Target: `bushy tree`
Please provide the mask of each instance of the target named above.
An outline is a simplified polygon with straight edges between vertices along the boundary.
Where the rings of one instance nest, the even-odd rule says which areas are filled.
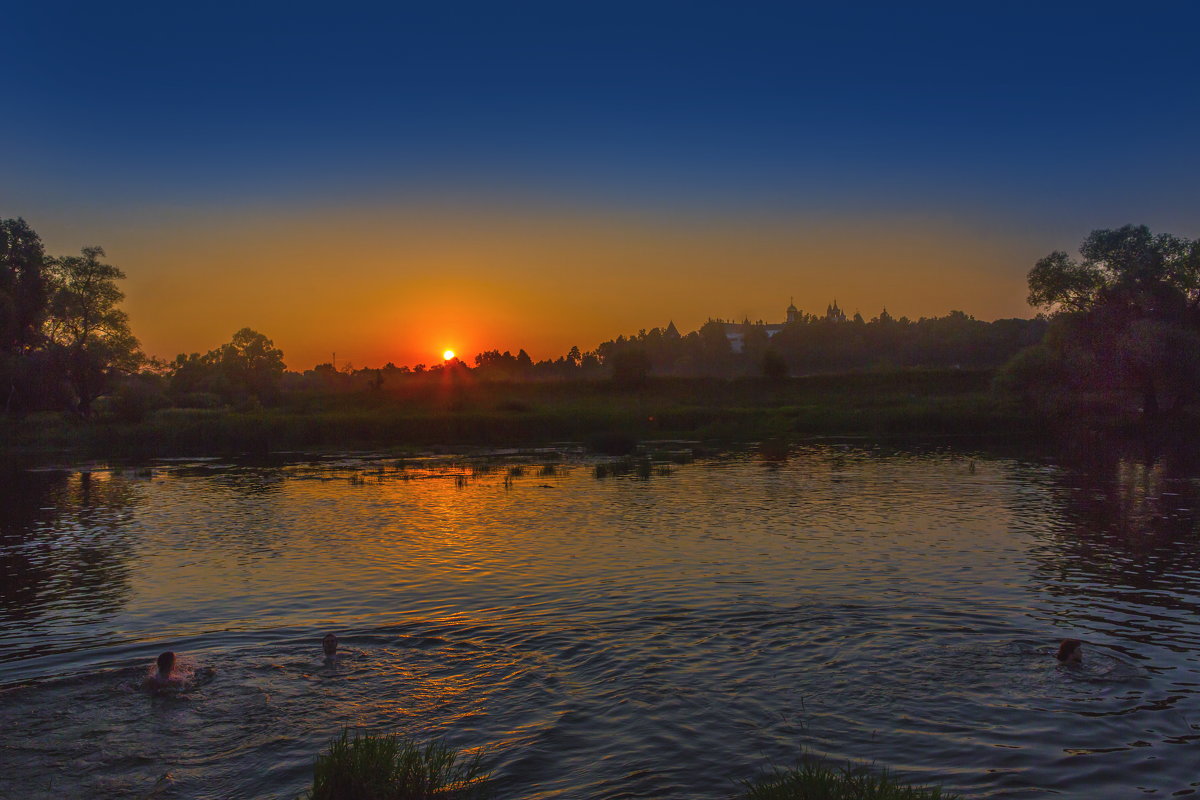
[[[272,403],[277,399],[281,380],[285,369],[282,350],[275,347],[273,341],[263,334],[246,327],[235,333],[230,342],[214,351],[216,364],[230,386],[243,395],[255,397],[263,403]]]
[[[216,395],[226,402],[238,403],[253,399],[266,405],[278,401],[285,367],[282,350],[275,347],[273,341],[264,335],[247,327],[236,332],[230,341],[202,355],[195,353],[188,355],[180,354],[171,365],[170,385],[172,394],[179,400],[192,395]]]
[[[43,247],[40,238],[22,218],[0,220],[0,353],[10,354],[25,351],[39,343],[42,323],[46,312],[48,290]]]
[[[42,343],[41,326],[45,315],[48,296],[43,247],[40,239],[24,219],[0,219],[0,388],[3,397],[0,405],[6,412],[37,403],[34,386],[46,360],[33,351]]]
[[[765,378],[772,381],[781,381],[788,376],[788,365],[786,359],[775,349],[767,349],[762,356],[761,363],[762,373]]]
[[[635,387],[643,385],[646,381],[650,370],[650,361],[647,355],[642,349],[634,347],[626,347],[616,352],[607,363],[611,367],[613,380],[616,384],[627,387]]]
[[[1093,230],[1080,246],[1080,261],[1059,250],[1038,261],[1029,273],[1029,302],[1054,314],[1045,352],[1036,357],[1041,369],[1061,383],[1046,390],[1060,392],[1063,380],[1080,396],[1098,396],[1120,404],[1134,397],[1148,416],[1158,412],[1165,392],[1176,406],[1193,401],[1200,386],[1200,243],[1168,234],[1154,234],[1145,226],[1127,225],[1121,228]],[[1047,359],[1057,360],[1052,369]]]
[[[101,247],[84,247],[80,255],[48,259],[49,301],[44,333],[55,364],[61,368],[71,392],[70,404],[82,415],[90,415],[93,401],[111,388],[115,374],[135,372],[144,357],[129,327],[127,314],[118,307],[124,297],[116,282],[126,277],[119,268],[99,261],[105,254]]]

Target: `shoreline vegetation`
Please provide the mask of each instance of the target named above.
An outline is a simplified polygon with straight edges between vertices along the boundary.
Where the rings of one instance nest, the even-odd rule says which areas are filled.
[[[314,762],[312,785],[304,800],[432,800],[437,797],[457,800],[490,798],[489,774],[482,766],[482,753],[466,758],[438,741],[422,744],[394,735],[372,735],[344,730]]]
[[[466,757],[437,741],[424,744],[394,735],[371,735],[346,729],[315,759],[312,784],[304,800],[484,800],[493,796],[492,774],[483,767],[483,752]],[[840,768],[818,758],[806,757],[795,768],[766,770],[753,779],[742,780],[738,800],[961,800],[959,795],[944,793],[940,787],[908,785],[885,770],[866,765],[848,764]]]
[[[822,437],[1007,439],[1027,439],[1045,434],[1048,423],[991,393],[992,370],[944,369],[829,375],[779,379],[651,378],[638,387],[624,387],[608,381],[534,382],[479,382],[445,378],[412,383],[398,389],[335,395],[314,393],[293,396],[277,407],[163,408],[132,413],[113,405],[89,420],[67,413],[45,413],[0,421],[0,453],[10,456],[154,457],[200,455],[259,455],[302,450],[533,446],[571,441],[581,443],[597,453],[626,456],[643,440],[688,440],[724,445],[769,440],[785,442]]]
[[[1041,446],[1064,437],[1171,439],[1200,427],[1191,408],[1147,417],[1138,409],[1097,402],[1083,413],[1048,413],[993,390],[997,370],[911,369],[886,372],[843,373],[779,379],[650,378],[633,388],[609,381],[489,382],[444,375],[389,388],[346,393],[292,393],[279,405],[242,404],[211,408],[129,407],[104,402],[89,419],[67,412],[45,412],[18,417],[0,417],[0,458],[14,465],[72,458],[131,460],[162,457],[229,456],[263,457],[281,454],[368,450],[405,455],[432,449],[519,448],[571,444],[601,455],[627,456],[654,442],[690,442],[701,451],[764,442],[779,447],[821,439],[858,439],[895,444],[962,444],[968,446]]]
[[[639,441],[671,439],[727,444],[769,440],[786,442],[815,436],[1035,441],[1064,427],[1123,432],[1195,429],[1200,399],[1200,243],[1133,225],[1093,232],[1080,244],[1081,261],[1059,250],[1038,261],[1028,274],[1029,304],[1046,312],[1033,319],[979,321],[961,311],[915,321],[883,311],[869,321],[831,303],[821,315],[788,306],[784,323],[710,321],[686,335],[669,325],[610,340],[586,353],[575,347],[559,359],[534,362],[525,350],[476,353],[473,368],[446,350],[443,364],[355,369],[326,362],[302,373],[286,370],[283,352],[266,335],[245,327],[209,353],[180,354],[171,362],[145,356],[122,309],[121,269],[102,262],[103,248],[84,247],[80,256],[48,257],[37,234],[21,219],[0,220],[0,456],[68,455],[121,458],[272,453],[337,449],[534,446],[570,441],[610,454],[628,454]]]

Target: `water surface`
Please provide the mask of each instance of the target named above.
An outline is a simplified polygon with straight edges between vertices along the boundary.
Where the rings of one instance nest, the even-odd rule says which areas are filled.
[[[327,458],[263,466],[222,461],[160,462],[133,470],[94,466],[13,474],[0,491],[0,797],[295,798],[307,787],[314,755],[345,726],[410,735],[485,752],[502,798],[728,798],[740,779],[807,754],[870,761],[974,797],[1188,795],[1200,784],[1195,745],[1200,734],[1200,546],[1194,471],[1164,458],[1113,459],[1083,467],[964,454],[826,446],[707,459],[598,479],[595,460],[542,452],[504,460]],[[210,677],[175,697],[150,697],[134,688],[164,648]],[[1082,668],[1062,667],[1049,655],[1064,635],[1086,641]],[[320,658],[320,637],[329,630],[341,636],[343,655],[333,664]]]

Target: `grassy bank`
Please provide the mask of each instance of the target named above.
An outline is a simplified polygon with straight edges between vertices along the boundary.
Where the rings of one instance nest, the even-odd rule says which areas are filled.
[[[659,379],[637,388],[619,387],[608,382],[516,383],[425,381],[396,389],[366,393],[288,396],[280,407],[254,410],[165,408],[148,413],[141,421],[82,420],[56,415],[4,421],[0,449],[10,452],[67,452],[88,455],[150,456],[273,452],[304,449],[530,445],[561,441],[599,442],[621,440],[684,439],[732,442],[828,435],[880,437],[1011,435],[1029,434],[1033,421],[1000,402],[989,391],[991,374],[985,371],[919,371],[804,377],[775,382],[759,380]]]
[[[308,800],[459,800],[491,797],[491,775],[482,767],[479,755],[466,759],[439,743],[421,744],[394,736],[351,735],[344,731],[315,761],[313,783],[307,795]],[[939,787],[909,786],[883,771],[864,766],[833,767],[824,762],[812,759],[791,770],[775,770],[743,783],[740,800],[960,800],[958,795],[944,794]]]
[[[479,756],[466,759],[440,743],[420,744],[394,736],[351,735],[344,731],[316,760],[312,787],[307,795],[308,800],[431,800],[438,798],[465,800],[490,796],[488,781],[490,775],[482,768]]]
[[[776,771],[747,782],[740,800],[961,800],[959,795],[944,793],[939,787],[915,786],[903,783],[886,772],[860,766],[832,767],[820,761],[809,761],[794,769]]]

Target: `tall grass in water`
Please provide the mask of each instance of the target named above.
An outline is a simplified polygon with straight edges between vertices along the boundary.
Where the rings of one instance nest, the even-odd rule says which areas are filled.
[[[808,761],[791,770],[779,770],[745,783],[746,791],[741,796],[742,800],[961,800],[959,795],[943,793],[940,787],[922,787],[905,785],[893,778],[885,771],[875,771],[867,767],[849,765],[839,770],[817,761]]]
[[[489,774],[481,767],[480,755],[461,761],[457,753],[436,741],[423,746],[393,735],[376,736],[355,734],[352,739],[346,730],[339,737],[331,742],[327,752],[318,757],[314,766],[313,785],[307,796],[311,800],[460,800],[489,797],[488,782]]]

